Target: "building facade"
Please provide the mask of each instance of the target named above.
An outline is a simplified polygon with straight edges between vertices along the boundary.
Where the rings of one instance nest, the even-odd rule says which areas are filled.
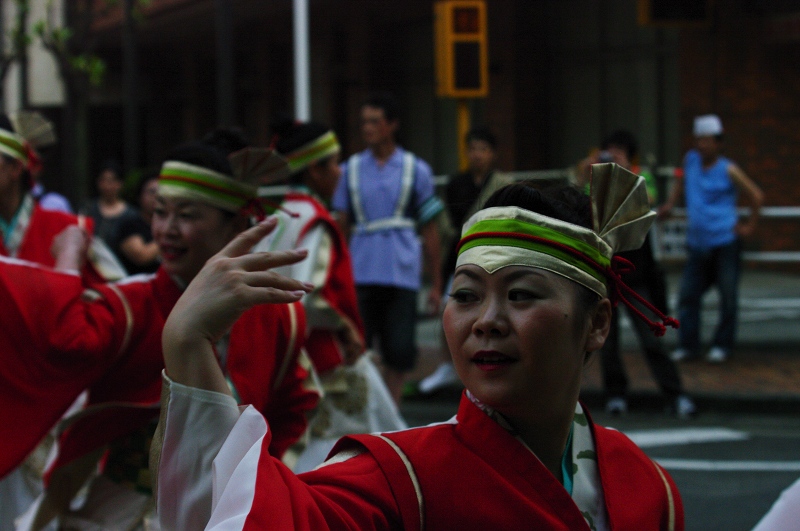
[[[800,9],[782,0],[717,0],[709,3],[710,15],[699,24],[640,25],[637,21],[637,3],[632,0],[488,0],[490,95],[470,102],[472,123],[490,126],[500,137],[499,166],[507,171],[563,168],[585,156],[609,130],[628,128],[640,138],[642,164],[677,165],[691,142],[691,120],[697,114],[718,113],[726,126],[729,152],[765,190],[768,205],[800,205],[800,189],[789,176],[800,170],[800,156],[794,148],[800,129],[800,106],[796,103],[800,80],[797,60],[800,55]],[[152,0],[135,19],[136,81],[136,166],[155,164],[169,148],[225,122],[241,126],[255,143],[268,144],[270,119],[278,112],[293,110],[292,0]],[[358,128],[359,103],[373,90],[392,90],[403,107],[400,137],[403,144],[431,163],[436,173],[451,173],[457,169],[456,102],[434,96],[433,0],[309,0],[312,117],[333,126],[342,138],[346,155],[361,149]],[[88,131],[93,161],[124,153],[125,64],[123,11],[119,8],[95,19],[96,53],[107,61],[104,84],[93,91]],[[788,229],[786,240],[774,245],[800,247],[799,236]],[[41,104],[58,120],[58,105]],[[763,238],[755,245],[770,247],[774,242]]]

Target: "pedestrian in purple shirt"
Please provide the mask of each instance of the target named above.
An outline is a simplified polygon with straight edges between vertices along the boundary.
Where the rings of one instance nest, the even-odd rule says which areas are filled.
[[[394,399],[399,402],[406,376],[415,366],[417,351],[415,341],[417,294],[421,284],[422,254],[429,269],[432,284],[428,299],[429,308],[438,309],[442,290],[440,275],[440,240],[435,218],[444,208],[436,193],[429,164],[397,145],[396,134],[399,124],[397,103],[390,94],[381,93],[372,96],[361,106],[361,132],[367,149],[350,157],[342,166],[342,176],[332,202],[345,234],[350,235],[350,247],[360,310],[365,326],[367,346],[377,340],[385,368],[384,377]]]

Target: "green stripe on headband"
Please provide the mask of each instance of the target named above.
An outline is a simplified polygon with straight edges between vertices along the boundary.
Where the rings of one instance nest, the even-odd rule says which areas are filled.
[[[168,195],[181,195],[181,190],[185,191],[187,196],[194,198],[201,197],[206,199],[211,203],[225,209],[236,211],[256,197],[257,187],[238,182],[226,175],[203,167],[176,161],[168,161],[163,164],[159,178],[159,187],[164,187],[169,191]]]
[[[324,134],[285,156],[291,173],[296,173],[304,169],[316,161],[321,160],[334,154],[340,151],[340,145],[334,131],[329,131]]]
[[[465,232],[459,245],[459,255],[469,249],[480,246],[507,246],[525,249],[549,255],[575,267],[599,280],[604,281],[603,270],[610,264],[610,260],[594,247],[553,229],[512,219],[490,219],[477,222]]]
[[[0,152],[1,152],[25,163],[29,162],[25,146],[25,141],[23,137],[11,131],[4,129],[0,129]]]

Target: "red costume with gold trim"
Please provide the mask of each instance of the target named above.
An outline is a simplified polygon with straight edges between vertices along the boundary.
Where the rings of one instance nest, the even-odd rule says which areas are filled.
[[[60,418],[82,391],[89,388],[89,402],[82,418],[71,425],[62,438],[57,467],[141,427],[157,415],[161,389],[161,333],[166,319],[182,291],[162,268],[153,276],[138,276],[116,284],[98,285],[86,291],[78,275],[57,272],[21,261],[2,259],[0,263],[0,297],[7,302],[0,318],[0,382],[0,401],[5,419],[0,424],[0,438],[6,447],[0,458],[0,478],[18,465]],[[226,367],[242,399],[257,406],[276,426],[278,436],[272,447],[278,456],[306,429],[305,413],[316,405],[317,394],[302,387],[307,374],[298,362],[305,322],[301,304],[285,305],[262,305],[247,311],[231,330]]]
[[[28,261],[50,267],[55,267],[55,259],[51,252],[53,241],[57,235],[70,225],[80,225],[90,236],[93,232],[93,219],[85,217],[79,217],[68,213],[43,209],[35,203],[19,246],[15,253],[10,253],[0,238],[0,255]],[[106,281],[88,260],[81,273],[90,284]]]
[[[310,249],[309,259],[325,271],[312,271],[309,277],[299,279],[313,282],[318,288],[308,296],[307,309],[309,334],[306,340],[306,349],[317,372],[323,374],[341,364],[344,358],[341,346],[337,336],[336,324],[340,324],[345,319],[356,325],[363,338],[363,326],[359,314],[349,250],[345,239],[326,207],[310,193],[304,193],[305,187],[289,191],[281,204],[282,211],[277,212],[279,219],[279,228],[265,240],[264,247],[260,243],[255,250],[293,249],[303,247],[303,241],[312,230],[323,230],[330,243],[323,249]],[[277,268],[277,272],[296,278],[300,277],[291,268]],[[328,252],[327,259],[317,259],[317,253]],[[314,318],[319,314],[323,314],[318,323]]]
[[[296,476],[266,451],[272,433],[253,409],[244,410],[229,433],[207,433],[205,437],[222,439],[209,447],[222,447],[215,459],[213,505],[173,496],[175,486],[187,482],[185,474],[198,474],[190,456],[194,442],[184,450],[182,439],[197,431],[197,419],[165,417],[178,438],[165,438],[161,463],[169,463],[159,475],[159,513],[165,526],[198,518],[208,530],[251,531],[266,529],[314,531],[354,529],[363,530],[433,530],[540,529],[570,531],[591,529],[569,493],[529,449],[464,395],[456,417],[445,423],[378,435],[361,435],[342,438],[324,467]],[[609,528],[615,531],[684,530],[683,507],[679,493],[669,474],[650,459],[623,434],[589,423],[596,450],[600,484]],[[210,511],[210,519],[202,520],[197,512]],[[182,458],[185,469],[176,466],[175,455]],[[169,401],[169,410],[187,410]]]

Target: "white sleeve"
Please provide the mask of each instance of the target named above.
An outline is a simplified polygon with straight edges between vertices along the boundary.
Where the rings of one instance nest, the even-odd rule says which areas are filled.
[[[325,223],[316,223],[297,244],[298,248],[308,249],[309,254],[306,259],[294,265],[292,271],[292,278],[311,283],[315,286],[313,290],[305,295],[302,302],[306,312],[307,325],[309,329],[337,330],[345,325],[344,320],[337,310],[323,296],[321,291],[327,282],[330,272],[334,241]]]
[[[185,386],[170,380],[164,375],[164,394],[162,401],[163,442],[158,466],[157,509],[162,530],[203,529],[208,522],[212,509],[212,477],[212,463],[241,414],[240,408],[232,397],[222,394]]]
[[[213,480],[213,488],[214,492],[211,517],[205,530],[230,531],[241,530],[253,506],[256,490],[256,481],[259,471],[259,463],[263,454],[267,454],[270,440],[267,436],[268,428],[265,418],[252,406],[248,406],[242,413],[214,461]]]
[[[796,529],[797,522],[800,520],[800,479],[799,479],[784,490],[771,508],[758,523],[753,529],[753,531],[770,531]]]

